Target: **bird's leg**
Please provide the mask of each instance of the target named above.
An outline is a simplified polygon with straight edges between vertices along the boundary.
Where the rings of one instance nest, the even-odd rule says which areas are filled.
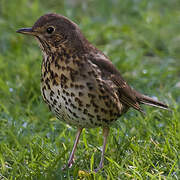
[[[104,139],[103,143],[103,147],[101,155],[101,160],[98,168],[94,170],[96,171],[94,172],[96,172],[101,169],[103,168],[104,162],[104,157],[105,151],[107,140],[107,139],[109,132],[109,127],[104,127],[103,130],[103,135]]]
[[[73,162],[74,156],[74,155],[77,145],[79,141],[80,136],[83,128],[78,128],[75,141],[74,142],[73,148],[68,161],[67,167],[69,167],[69,169],[72,165],[74,161]],[[64,170],[66,167],[66,166],[62,169]]]

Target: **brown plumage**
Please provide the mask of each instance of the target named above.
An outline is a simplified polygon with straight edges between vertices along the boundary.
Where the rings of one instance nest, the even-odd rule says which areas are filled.
[[[144,104],[157,107],[164,109],[168,109],[167,105],[161,102],[155,100],[149,97],[139,93],[130,87],[122,77],[119,72],[109,59],[100,51],[91,44],[88,41],[83,35],[77,25],[65,17],[57,14],[46,14],[38,19],[32,28],[24,28],[17,31],[17,32],[25,34],[33,35],[38,41],[43,54],[43,58],[41,74],[41,89],[42,95],[46,103],[48,104],[51,111],[55,113],[56,117],[65,122],[78,128],[77,134],[73,149],[68,163],[68,167],[72,166],[74,154],[82,129],[85,128],[103,126],[104,143],[99,168],[103,168],[104,154],[110,124],[116,120],[131,107],[141,112],[144,112],[139,104]]]

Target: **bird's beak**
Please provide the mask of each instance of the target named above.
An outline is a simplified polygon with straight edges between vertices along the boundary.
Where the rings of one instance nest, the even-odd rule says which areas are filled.
[[[29,35],[35,35],[35,33],[32,28],[22,28],[20,29],[15,32]]]

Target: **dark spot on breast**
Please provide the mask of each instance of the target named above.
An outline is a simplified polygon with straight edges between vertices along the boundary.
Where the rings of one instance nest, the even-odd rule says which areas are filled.
[[[72,83],[70,83],[70,87],[73,88],[74,86],[74,84]]]
[[[80,97],[84,95],[83,94],[82,92],[79,92],[79,95]]]
[[[74,117],[79,118],[79,116],[74,112],[72,113]]]
[[[77,102],[81,100],[77,97],[75,97],[75,101]]]
[[[88,92],[88,97],[91,98],[96,98],[96,95],[89,93]]]
[[[75,88],[78,89],[79,87],[79,85],[77,84],[75,84]]]
[[[101,88],[102,90],[103,86],[102,82],[100,83],[99,84],[99,88]]]
[[[87,115],[92,118],[94,118],[94,116],[92,114],[88,113]]]
[[[55,76],[53,71],[52,70],[48,71],[50,72],[50,75],[51,79],[54,79]]]
[[[73,114],[73,113],[70,108],[67,108],[70,113]]]
[[[108,123],[110,122],[106,119],[104,118],[101,120],[107,123]]]
[[[102,112],[106,113],[107,111],[103,108],[101,108],[101,112]]]
[[[51,107],[48,103],[48,107],[51,112],[52,108]]]
[[[63,86],[65,90],[66,89],[69,87],[66,85]]]
[[[50,70],[50,66],[49,55],[48,58],[46,61],[46,65],[45,65],[47,68],[48,72],[52,71]]]
[[[66,84],[68,80],[68,78],[63,74],[61,74],[61,82],[62,84]]]
[[[55,67],[59,68],[58,69],[58,70],[61,69],[61,66],[59,65],[57,59],[55,62]]]
[[[73,103],[69,103],[71,104],[69,105],[73,107],[73,109],[77,109],[77,108]]]
[[[101,119],[100,115],[96,115],[97,120],[100,121],[101,121]]]
[[[86,114],[88,113],[88,110],[86,109],[84,109],[83,113]]]
[[[84,117],[80,118],[84,121],[86,120]]]
[[[59,85],[57,81],[55,80],[57,79],[53,79],[53,84],[54,86],[58,86]]]
[[[75,97],[75,102],[76,102],[80,105],[78,106],[82,106],[82,101],[77,97]]]
[[[94,109],[94,112],[97,113],[100,111],[98,109]]]
[[[92,103],[93,107],[98,108],[99,107],[93,100]]]
[[[76,60],[75,63],[76,65],[77,63],[77,66],[82,68],[84,65],[85,64],[81,62]]]
[[[45,86],[43,86],[42,91],[43,98],[46,99],[45,92]]]
[[[75,95],[72,91],[71,93],[71,97],[74,97]]]
[[[89,82],[86,83],[86,84],[89,90],[92,90],[93,88],[93,84]]]
[[[56,116],[59,115],[57,116],[61,115],[58,113],[60,112],[55,109],[54,112],[55,110]]]
[[[68,55],[65,61],[65,64],[69,64],[71,60],[70,56]]]
[[[106,92],[102,89],[100,89],[100,92],[103,94]]]
[[[76,59],[76,55],[74,53],[72,56],[73,59]]]
[[[113,116],[113,112],[114,111],[110,110],[109,111],[110,116]]]
[[[93,91],[93,87],[91,86],[87,88],[91,91],[92,89]]]
[[[93,71],[88,71],[88,75],[91,76],[93,73]]]
[[[59,112],[59,108],[54,109],[57,111],[55,112]]]
[[[94,123],[92,118],[88,119],[90,120],[91,124],[95,124]]]
[[[114,113],[114,116],[118,117],[119,115],[119,113]]]
[[[64,96],[62,96],[63,100],[66,101],[66,97]]]
[[[71,117],[68,113],[67,115],[70,120],[71,118]]]
[[[66,68],[64,67],[66,66],[63,66],[61,68],[63,72]]]
[[[82,78],[83,76],[84,79],[88,77],[84,74],[80,74]]]
[[[78,71],[74,70],[75,69],[70,69],[70,76],[72,81],[76,81],[75,80],[76,75],[78,75]]]
[[[86,106],[88,109],[91,105],[90,104],[86,104]]]
[[[51,106],[54,110],[55,106],[51,101]]]
[[[68,71],[70,71],[71,67],[69,66],[67,66],[66,69]]]
[[[102,96],[102,97],[104,100],[109,98],[107,97],[109,96]]]
[[[79,85],[79,88],[82,89],[84,88],[84,85]]]
[[[48,89],[51,89],[49,83],[50,82],[49,78],[46,78],[45,81],[45,83]]]
[[[67,61],[70,57],[69,53],[65,51],[64,54],[66,58],[65,60]]]
[[[56,105],[57,104],[57,100],[55,98],[53,101],[53,105]]]
[[[105,104],[107,107],[110,107],[110,103],[106,101]]]

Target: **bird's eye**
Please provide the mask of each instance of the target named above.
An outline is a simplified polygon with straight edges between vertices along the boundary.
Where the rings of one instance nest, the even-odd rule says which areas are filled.
[[[54,27],[48,27],[46,31],[47,31],[48,34],[52,34],[53,30],[54,32]]]

